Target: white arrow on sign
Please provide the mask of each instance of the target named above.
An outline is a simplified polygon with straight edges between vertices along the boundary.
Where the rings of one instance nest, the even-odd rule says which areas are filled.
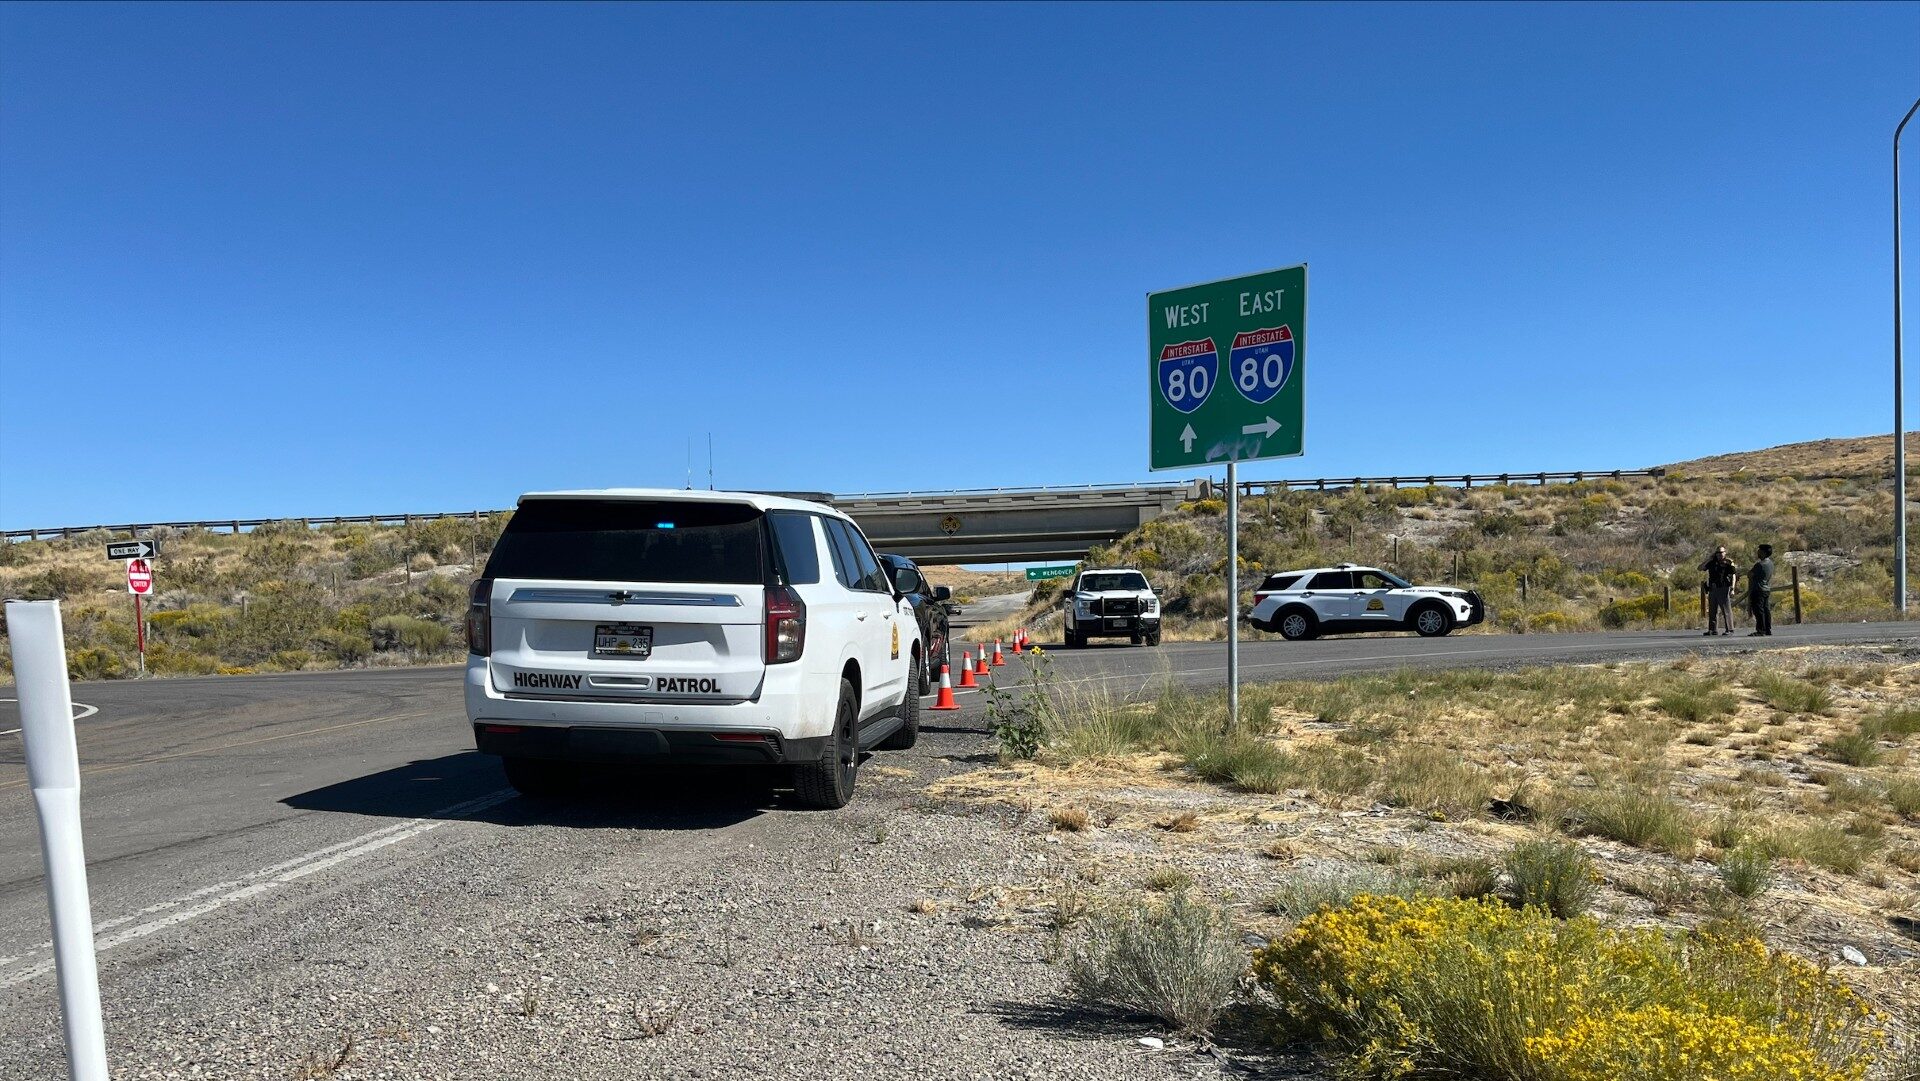
[[[1270,439],[1278,431],[1281,426],[1273,417],[1267,416],[1262,424],[1256,424],[1246,425],[1242,427],[1243,434],[1250,435],[1260,434]]]
[[[1183,451],[1190,453],[1192,449],[1193,442],[1197,437],[1195,432],[1190,423],[1184,427],[1179,437],[1183,444]]]

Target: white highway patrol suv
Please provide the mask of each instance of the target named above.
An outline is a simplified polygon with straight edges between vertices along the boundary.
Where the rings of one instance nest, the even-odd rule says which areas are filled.
[[[913,680],[923,649],[916,620],[858,527],[832,507],[760,494],[611,488],[524,495],[471,593],[467,619],[466,708],[479,751],[502,756],[509,783],[528,795],[558,795],[567,789],[574,764],[743,764],[787,767],[800,803],[840,808],[852,797],[860,751],[911,747],[917,738],[921,703]]]
[[[1064,641],[1068,648],[1081,648],[1089,637],[1127,637],[1136,646],[1143,641],[1152,646],[1159,646],[1161,638],[1161,614],[1158,599],[1142,573],[1132,569],[1082,570],[1066,594],[1063,613]]]
[[[1285,572],[1269,576],[1256,591],[1256,602],[1248,619],[1258,629],[1279,633],[1289,640],[1304,640],[1327,634],[1409,629],[1428,637],[1444,636],[1457,627],[1477,624],[1485,620],[1486,607],[1477,593],[1459,588],[1416,586],[1386,571],[1344,563],[1332,568]]]

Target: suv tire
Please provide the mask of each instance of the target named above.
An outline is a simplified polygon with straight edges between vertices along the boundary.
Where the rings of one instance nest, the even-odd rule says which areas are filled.
[[[1302,641],[1314,639],[1318,633],[1317,620],[1311,611],[1302,607],[1293,607],[1281,611],[1275,618],[1275,624],[1283,637],[1291,641]]]
[[[799,805],[819,809],[836,809],[844,807],[851,800],[858,770],[858,712],[854,687],[850,680],[842,679],[833,733],[819,761],[795,766],[793,775],[796,797]]]
[[[901,726],[875,747],[880,750],[902,750],[912,748],[917,742],[920,728],[922,705],[920,696],[910,693],[905,696],[900,708]]]
[[[1158,647],[1161,643],[1161,631],[1156,631],[1146,636],[1146,642],[1149,647]]]
[[[1455,622],[1451,613],[1441,603],[1429,602],[1416,607],[1410,614],[1409,621],[1416,633],[1423,637],[1441,637],[1451,632]]]
[[[502,764],[509,785],[523,796],[531,798],[549,798],[561,796],[575,786],[577,772],[566,763],[551,760],[516,757],[503,757]]]

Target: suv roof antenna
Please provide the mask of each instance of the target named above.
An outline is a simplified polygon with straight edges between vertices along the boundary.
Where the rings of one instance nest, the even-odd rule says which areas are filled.
[[[690,435],[686,439],[686,475],[685,490],[691,490],[691,440]]]
[[[713,449],[712,434],[710,431],[707,435],[709,459],[709,490],[713,492],[714,486]]]

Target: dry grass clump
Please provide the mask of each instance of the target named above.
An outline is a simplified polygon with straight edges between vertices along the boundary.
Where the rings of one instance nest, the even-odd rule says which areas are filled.
[[[1048,813],[1048,820],[1053,829],[1069,832],[1082,832],[1088,829],[1091,821],[1089,814],[1084,808],[1073,806],[1051,808]]]
[[[1160,903],[1135,906],[1085,919],[1086,937],[1074,946],[1065,961],[1070,986],[1075,995],[1088,1001],[1160,1018],[1185,1033],[1205,1035],[1232,998],[1249,960],[1238,933],[1218,910],[1182,890]]]
[[[1603,837],[1636,847],[1659,850],[1690,858],[1700,829],[1693,816],[1665,792],[1641,787],[1616,787],[1576,796],[1564,822],[1571,833]]]
[[[1768,706],[1790,713],[1826,714],[1832,710],[1834,700],[1830,691],[1816,681],[1797,678],[1770,670],[1762,670],[1748,677],[1747,683]]]
[[[1186,811],[1156,821],[1155,826],[1164,831],[1175,833],[1190,833],[1197,829],[1200,821],[1198,814],[1191,811]]]
[[[1507,878],[1504,897],[1518,907],[1537,906],[1563,919],[1585,913],[1597,895],[1601,879],[1591,859],[1575,843],[1544,839],[1519,844],[1507,853],[1503,863]]]
[[[1722,884],[1728,893],[1743,900],[1751,900],[1763,894],[1771,886],[1774,876],[1772,855],[1765,845],[1739,845],[1721,855],[1717,869]]]
[[[1262,898],[1261,907],[1270,914],[1297,921],[1323,909],[1343,907],[1362,895],[1414,897],[1426,892],[1420,879],[1393,873],[1380,867],[1364,866],[1347,868],[1320,868],[1302,871],[1286,876],[1279,886]]]

